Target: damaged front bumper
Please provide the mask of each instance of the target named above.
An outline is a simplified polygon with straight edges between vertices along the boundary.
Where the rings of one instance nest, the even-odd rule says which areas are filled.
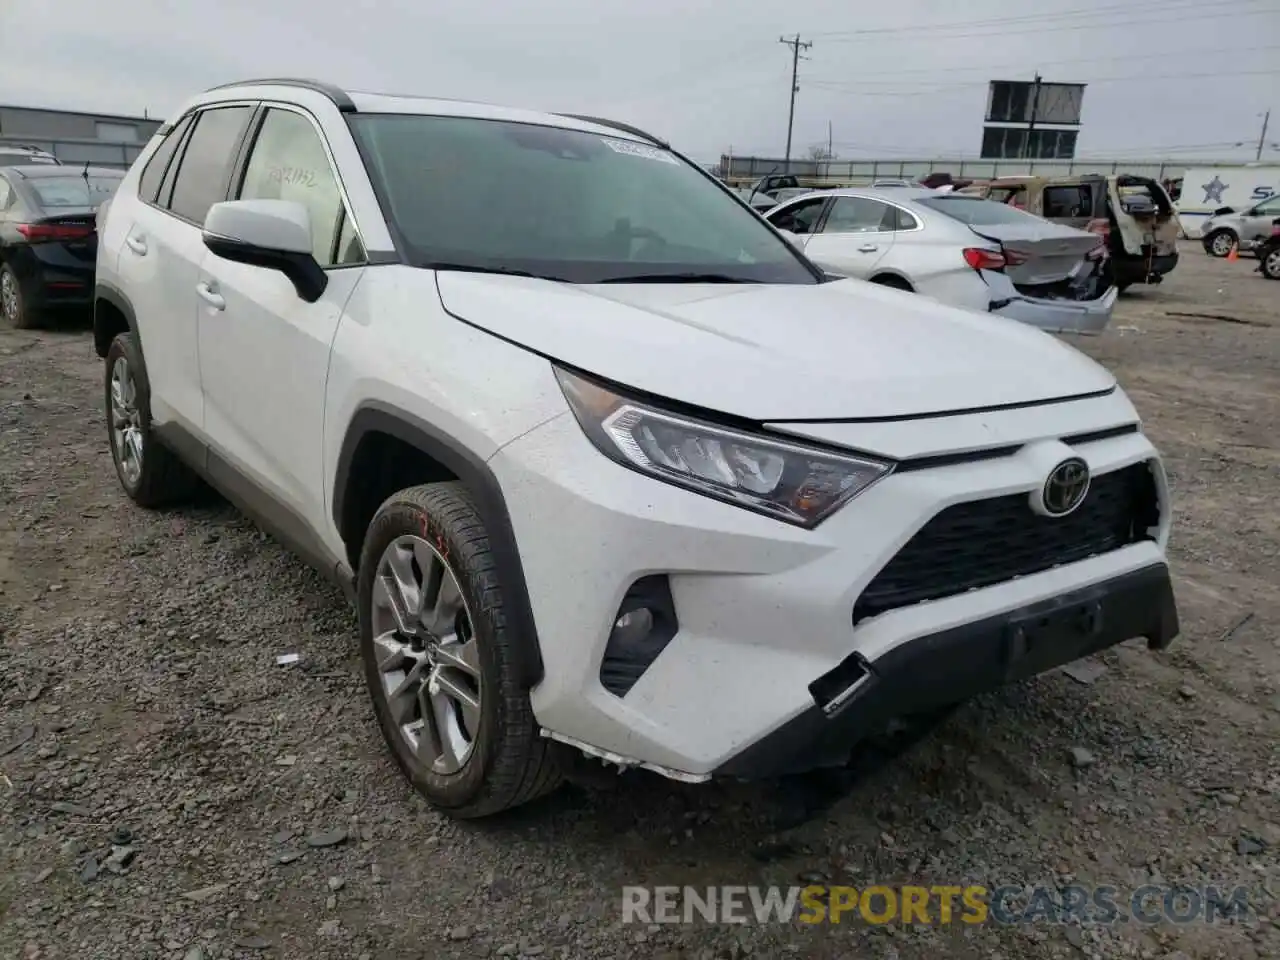
[[[982,271],[992,294],[989,312],[1055,333],[1097,334],[1103,331],[1110,321],[1119,292],[1118,288],[1107,283],[1102,269],[1095,269],[1088,278],[1070,279],[1061,285],[1061,296],[1033,296],[1023,292],[1003,273]]]
[[[831,672],[849,692],[826,706],[816,705],[728,760],[715,773],[720,776],[757,780],[843,764],[860,738],[898,718],[933,712],[1016,681],[1028,679],[1134,638],[1144,637],[1150,650],[1166,649],[1179,632],[1179,619],[1167,565],[1158,563],[983,620],[962,624],[911,640],[870,661],[855,655]]]

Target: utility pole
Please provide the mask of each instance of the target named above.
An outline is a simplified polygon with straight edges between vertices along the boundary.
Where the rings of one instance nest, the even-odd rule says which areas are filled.
[[[1255,159],[1256,161],[1260,161],[1261,159],[1269,124],[1270,110],[1267,110],[1264,115],[1261,133],[1258,142]]]
[[[794,38],[780,37],[779,42],[791,47],[793,54],[793,65],[785,161],[785,172],[789,172],[790,166],[794,118],[795,100],[798,89],[798,67],[801,49],[808,49],[812,47],[812,42],[802,42],[798,33]]]
[[[827,159],[830,160],[834,158],[833,145],[833,128],[832,121],[829,120],[828,125],[828,144]]]
[[[1023,159],[1031,155],[1033,134],[1037,118],[1042,81],[1041,75],[1037,72],[1034,78],[1033,96],[1026,138],[1023,151]]]

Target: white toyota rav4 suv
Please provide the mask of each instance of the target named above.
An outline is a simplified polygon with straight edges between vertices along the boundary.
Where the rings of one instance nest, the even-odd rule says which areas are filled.
[[[204,480],[347,589],[358,608],[361,650],[378,722],[399,766],[428,800],[458,817],[486,815],[539,796],[577,765],[644,767],[681,780],[766,777],[846,762],[854,745],[979,693],[1135,637],[1163,649],[1179,630],[1164,550],[1171,522],[1165,473],[1133,407],[1106,370],[1044,332],[859,281],[828,278],[726,188],[653,136],[609,121],[415,97],[351,93],[303,80],[256,80],[200,94],[152,139],[119,188],[100,227],[94,335],[104,366],[110,449],[125,493],[145,508],[176,502]]]

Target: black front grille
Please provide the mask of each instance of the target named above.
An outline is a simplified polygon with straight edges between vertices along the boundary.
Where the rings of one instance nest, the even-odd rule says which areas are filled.
[[[1067,517],[1051,518],[1032,513],[1026,492],[954,505],[934,516],[884,567],[863,592],[854,606],[854,623],[902,607],[989,586],[1110,551],[1149,538],[1149,530],[1158,524],[1158,501],[1154,479],[1147,463],[1141,463],[1093,477],[1086,501]]]

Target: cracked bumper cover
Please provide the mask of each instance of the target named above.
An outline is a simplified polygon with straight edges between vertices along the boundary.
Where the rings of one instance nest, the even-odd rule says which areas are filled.
[[[1165,649],[1179,633],[1179,620],[1167,565],[1160,563],[1003,614],[909,640],[870,662],[844,663],[831,674],[844,673],[851,681],[863,677],[852,694],[840,700],[837,708],[814,706],[722,764],[715,775],[749,779],[777,776],[845,763],[859,738],[880,731],[893,718],[937,710],[1012,682],[1028,678],[1134,638],[1144,637],[1151,649]]]

